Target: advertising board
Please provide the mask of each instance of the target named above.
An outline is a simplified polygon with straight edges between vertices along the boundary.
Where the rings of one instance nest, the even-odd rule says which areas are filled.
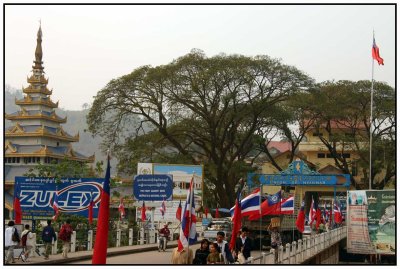
[[[14,190],[19,194],[23,218],[24,219],[31,219],[32,217],[46,219],[51,217],[54,215],[54,211],[52,207],[52,203],[55,193],[58,192],[58,203],[60,212],[68,214],[80,215],[86,217],[88,216],[88,210],[90,201],[92,196],[94,201],[93,213],[93,217],[97,218],[101,192],[104,179],[94,178],[64,178],[60,179],[60,183],[57,186],[55,178],[29,177],[16,177]]]

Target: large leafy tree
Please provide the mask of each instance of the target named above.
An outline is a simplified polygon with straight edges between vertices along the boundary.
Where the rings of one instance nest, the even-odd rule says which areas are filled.
[[[220,206],[228,207],[234,204],[234,189],[240,177],[244,177],[251,168],[245,160],[258,143],[257,130],[266,130],[273,120],[279,105],[295,92],[307,90],[314,82],[307,75],[294,67],[282,64],[280,60],[272,59],[267,56],[248,57],[239,55],[220,55],[209,58],[200,51],[192,49],[192,52],[166,65],[155,67],[145,66],[138,68],[129,74],[111,81],[96,96],[87,118],[90,132],[105,137],[105,144],[113,148],[114,153],[119,159],[119,170],[134,174],[137,161],[157,161],[204,164],[207,183],[214,188],[206,188],[212,191]]]
[[[368,187],[369,177],[369,145],[370,119],[371,81],[339,81],[337,82],[323,82],[318,88],[307,93],[311,107],[308,113],[313,119],[313,125],[319,129],[323,129],[328,132],[328,137],[323,136],[320,131],[319,138],[330,152],[335,162],[335,165],[345,173],[352,174],[352,166],[357,165],[363,172],[363,184],[357,184],[352,176],[351,180],[354,186],[358,188]],[[374,101],[372,131],[373,142],[372,147],[373,152],[372,167],[372,188],[377,189],[383,188],[384,182],[388,182],[395,174],[395,93],[393,88],[383,82],[374,82]],[[358,163],[350,162],[344,153],[349,151],[356,152],[359,157]],[[384,178],[384,180],[377,180],[377,177]]]

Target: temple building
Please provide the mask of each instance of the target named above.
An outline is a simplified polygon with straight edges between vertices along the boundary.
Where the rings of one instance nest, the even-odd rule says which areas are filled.
[[[28,86],[22,89],[25,96],[20,100],[15,100],[15,104],[19,106],[20,110],[11,114],[5,114],[5,119],[12,121],[12,127],[5,129],[5,154],[4,158],[5,180],[5,216],[12,218],[14,184],[16,176],[22,176],[39,163],[46,164],[54,161],[59,162],[64,159],[77,161],[81,163],[94,163],[94,155],[88,157],[74,150],[71,143],[79,141],[79,132],[75,135],[71,135],[63,129],[62,124],[67,122],[67,117],[63,118],[56,114],[54,109],[58,107],[58,102],[53,102],[50,97],[53,91],[47,88],[49,80],[45,78],[45,74],[42,59],[42,31],[40,26],[37,35],[37,41],[35,53],[35,58],[31,76],[27,78]]]

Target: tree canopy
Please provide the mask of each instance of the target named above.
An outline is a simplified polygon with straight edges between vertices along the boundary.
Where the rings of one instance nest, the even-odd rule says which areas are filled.
[[[162,161],[197,164],[204,163],[206,179],[211,186],[210,190],[222,207],[229,207],[235,202],[234,188],[241,177],[246,178],[246,173],[253,168],[245,161],[249,154],[267,134],[268,129],[283,113],[282,103],[295,93],[308,91],[314,84],[313,79],[295,67],[286,65],[279,60],[264,56],[247,57],[240,55],[227,55],[223,54],[208,58],[201,51],[193,50],[188,54],[183,56],[166,65],[154,67],[144,66],[138,68],[128,75],[110,81],[96,96],[87,118],[90,131],[105,138],[105,143],[113,148],[113,152],[120,160],[119,170],[134,174],[137,162],[144,161],[155,162]]]

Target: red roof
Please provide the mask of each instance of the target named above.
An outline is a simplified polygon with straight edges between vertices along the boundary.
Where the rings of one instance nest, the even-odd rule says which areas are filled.
[[[282,153],[282,152],[289,151],[291,148],[291,143],[287,141],[271,141],[267,144],[267,148],[269,149],[274,148],[278,150],[278,151]]]

